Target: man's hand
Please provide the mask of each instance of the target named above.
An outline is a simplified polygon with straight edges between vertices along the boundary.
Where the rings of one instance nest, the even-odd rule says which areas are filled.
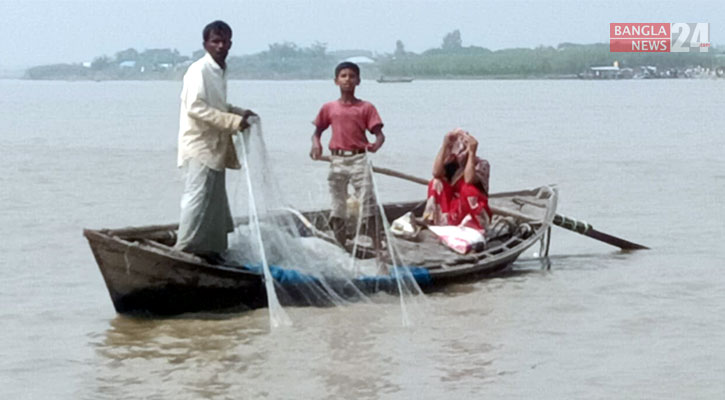
[[[318,143],[313,143],[310,152],[310,158],[314,160],[318,160],[321,158],[322,152],[322,147],[321,143],[317,142]]]
[[[251,110],[245,110],[242,115],[242,120],[240,124],[239,130],[242,131],[246,129],[250,126],[249,121],[248,121],[250,117],[257,116],[257,114]]]

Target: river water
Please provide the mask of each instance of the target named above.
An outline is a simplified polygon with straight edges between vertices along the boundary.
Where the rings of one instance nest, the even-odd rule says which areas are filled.
[[[455,286],[431,295],[410,315],[412,326],[402,327],[400,304],[392,300],[333,308],[287,308],[294,326],[270,331],[267,310],[221,316],[193,315],[170,319],[142,320],[116,315],[81,228],[109,228],[176,222],[182,183],[175,161],[180,82],[45,82],[0,80],[0,153],[7,171],[0,176],[0,324],[0,399],[258,399],[492,398],[497,399],[627,398],[716,399],[725,396],[725,279],[722,274],[725,227],[725,80],[591,81],[417,81],[407,84],[381,84],[365,80],[357,93],[376,105],[385,123],[386,143],[373,160],[376,165],[427,178],[443,133],[458,126],[470,130],[480,141],[479,151],[492,164],[491,187],[493,192],[556,184],[560,192],[559,213],[590,221],[599,230],[650,246],[653,250],[627,253],[559,228],[553,232],[550,270],[543,270],[530,251],[515,265],[519,273]],[[269,153],[289,198],[302,210],[327,206],[326,164],[308,160],[311,122],[321,104],[338,96],[331,81],[231,81],[229,101],[256,110],[262,117]],[[422,199],[425,188],[388,177],[377,177],[383,201]]]

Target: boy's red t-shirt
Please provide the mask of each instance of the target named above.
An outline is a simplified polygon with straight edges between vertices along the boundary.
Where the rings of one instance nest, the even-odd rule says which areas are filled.
[[[329,149],[333,150],[364,150],[369,143],[366,136],[366,130],[371,130],[379,125],[383,125],[382,121],[375,107],[369,102],[362,100],[352,104],[342,103],[338,99],[324,104],[321,108],[313,123],[318,129],[323,130],[332,127],[332,137],[329,143]]]

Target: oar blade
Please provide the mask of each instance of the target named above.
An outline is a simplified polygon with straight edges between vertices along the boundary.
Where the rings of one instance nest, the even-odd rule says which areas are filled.
[[[624,250],[638,250],[649,249],[649,247],[628,241],[605,233],[596,230],[592,228],[583,234],[585,235],[620,248]]]

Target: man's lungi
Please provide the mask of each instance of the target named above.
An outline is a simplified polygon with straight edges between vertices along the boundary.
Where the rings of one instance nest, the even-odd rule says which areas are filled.
[[[194,158],[186,159],[185,166],[186,172],[184,192],[181,201],[181,218],[175,248],[188,252],[199,254],[206,254],[211,253],[222,254],[227,248],[227,234],[235,230],[226,193],[224,170],[218,171],[210,168]]]

